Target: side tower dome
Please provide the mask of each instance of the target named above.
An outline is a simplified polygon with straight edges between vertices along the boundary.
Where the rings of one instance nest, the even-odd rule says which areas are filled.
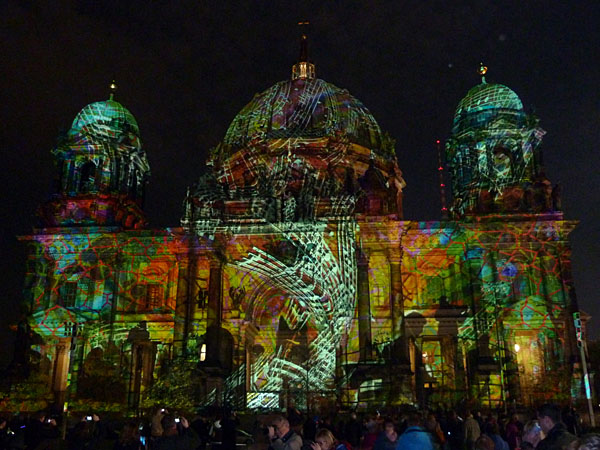
[[[112,93],[110,99],[89,104],[79,112],[66,136],[60,140],[58,145],[52,152],[58,171],[55,191],[50,201],[41,207],[40,214],[43,226],[118,226],[129,229],[142,227],[145,223],[142,207],[145,187],[150,172],[145,153],[142,149],[138,125],[132,114],[122,105],[113,99]]]
[[[539,120],[533,114],[529,115],[524,112],[523,105],[516,93],[504,85],[487,83],[482,76],[482,83],[472,88],[460,102],[456,110],[451,136],[446,143],[446,156],[452,180],[453,204],[451,210],[457,218],[472,214],[507,213],[545,213],[558,209],[557,202],[552,201],[552,187],[545,177],[541,163],[540,144],[545,131],[538,126]],[[479,72],[484,75],[486,69],[482,67]]]
[[[111,95],[111,99],[92,103],[84,107],[76,116],[68,133],[69,138],[79,140],[83,137],[88,137],[92,139],[117,142],[140,150],[141,146],[139,129],[136,121],[132,114],[122,105],[118,102],[113,100]]]
[[[463,130],[491,119],[493,115],[502,112],[507,118],[513,116],[513,122],[518,123],[520,119],[523,119],[523,105],[516,93],[506,86],[499,84],[492,84],[486,83],[484,79],[481,84],[477,85],[470,89],[466,95],[459,103],[454,116],[454,122],[453,131]]]

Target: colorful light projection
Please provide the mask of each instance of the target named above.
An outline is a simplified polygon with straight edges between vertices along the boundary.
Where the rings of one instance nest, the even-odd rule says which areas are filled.
[[[516,94],[507,87],[499,84],[489,84],[484,81],[471,89],[458,105],[455,115],[452,135],[446,144],[447,160],[451,176],[454,201],[451,211],[459,216],[475,213],[512,212],[545,212],[557,210],[558,192],[552,195],[552,187],[544,176],[539,147],[545,131],[538,126],[538,119],[534,116],[525,114],[522,103]]]
[[[129,236],[125,233],[91,233],[48,235],[35,235],[33,245],[36,249],[30,258],[27,284],[33,311],[45,311],[52,306],[66,309],[73,308],[79,313],[90,313],[107,316],[116,308],[117,316],[122,313],[147,313],[174,308],[177,279],[175,254],[172,239],[167,234],[155,235],[150,233]],[[55,329],[48,328],[48,333],[53,334]],[[113,304],[118,298],[118,304]]]
[[[224,277],[225,292],[244,290],[247,298],[255,299],[251,308],[242,308],[239,317],[257,325],[258,329],[250,372],[250,403],[272,402],[275,395],[292,390],[306,393],[331,390],[334,386],[337,352],[342,341],[353,340],[358,354],[358,340],[350,337],[356,309],[355,250],[357,246],[355,208],[361,195],[360,178],[373,171],[382,181],[384,192],[376,192],[372,201],[386,214],[401,214],[401,191],[405,184],[393,156],[393,141],[383,134],[367,109],[347,92],[325,82],[308,77],[281,82],[256,97],[234,119],[223,142],[213,151],[210,161],[212,171],[191,188],[185,201],[182,224],[185,229],[219,243],[228,257],[228,265],[239,270]],[[229,390],[240,386],[240,374],[236,372],[227,379]],[[238,332],[224,320],[222,325],[235,336]],[[396,189],[388,189],[388,176]],[[225,298],[224,305],[236,302]],[[382,283],[380,297],[386,295]],[[371,208],[361,204],[360,210]]]
[[[499,215],[494,221],[453,223],[449,229],[438,222],[420,224],[408,232],[404,241],[403,297],[408,334],[414,336],[416,348],[422,348],[424,368],[429,372],[444,373],[432,367],[456,367],[454,360],[448,361],[452,354],[460,359],[460,348],[468,360],[470,354],[489,357],[497,364],[494,372],[482,382],[497,386],[486,394],[495,402],[501,401],[501,389],[508,391],[508,380],[500,381],[501,373],[518,366],[520,372],[520,389],[538,397],[550,395],[540,384],[541,380],[554,379],[552,394],[565,391],[565,376],[559,369],[565,365],[574,350],[569,348],[568,319],[571,308],[570,251],[566,238],[576,224],[572,222],[537,219],[532,215],[529,221],[511,222]],[[533,343],[546,351],[538,353],[530,352],[525,356],[514,351],[514,343],[525,349]],[[431,351],[439,342],[446,347],[459,346],[448,353]],[[445,341],[446,336],[458,337],[457,345]],[[458,386],[446,383],[446,389],[457,390]],[[472,360],[470,364],[476,367],[478,361]],[[460,365],[467,369],[469,361]]]
[[[38,234],[22,238],[29,241],[30,251],[26,281],[26,303],[30,310],[29,323],[35,337],[28,358],[35,366],[37,371],[48,376],[54,391],[68,391],[71,408],[77,408],[87,401],[103,402],[101,409],[122,410],[125,403],[134,401],[129,397],[134,390],[137,395],[152,383],[152,369],[159,373],[163,362],[172,358],[176,331],[175,314],[180,278],[178,256],[182,251],[182,241],[167,232],[87,232],[70,228],[70,233]]]
[[[340,139],[366,144],[353,131],[327,143],[322,140],[332,128],[326,120],[308,120],[308,111],[319,119],[319,105],[330,105],[309,88],[314,81],[307,80],[292,93],[290,81],[281,83],[255,98],[235,119],[224,142],[213,153],[214,171],[190,192],[182,225],[203,236],[218,240],[221,233],[235,236],[270,233],[271,225],[285,231],[298,222],[315,230],[335,215],[321,206],[343,194],[362,207],[347,213],[356,220],[356,246],[365,257],[364,291],[359,289],[361,274],[355,281],[356,305],[344,315],[354,318],[346,323],[342,339],[326,337],[329,342],[340,343],[345,375],[336,374],[337,382],[362,385],[347,391],[348,402],[360,402],[361,390],[382,391],[391,383],[384,367],[410,353],[413,371],[425,370],[426,377],[417,382],[445,390],[446,400],[455,401],[468,390],[492,401],[506,400],[508,381],[502,372],[515,357],[507,353],[507,343],[526,333],[542,336],[564,334],[561,312],[569,307],[565,275],[537,265],[538,258],[569,262],[566,236],[570,228],[556,211],[546,217],[522,214],[526,211],[550,211],[546,183],[535,179],[539,174],[537,147],[543,133],[532,118],[525,117],[518,96],[505,86],[482,84],[467,95],[457,110],[454,134],[447,148],[457,171],[479,170],[477,177],[455,178],[455,200],[465,192],[472,197],[472,207],[457,206],[456,214],[491,212],[505,201],[501,210],[521,215],[487,217],[484,222],[459,222],[447,227],[437,224],[396,222],[382,216],[379,225],[361,221],[384,210],[368,207],[386,202],[396,183],[382,173],[395,174],[395,166],[381,161],[363,167],[361,146],[353,144],[338,152]],[[261,273],[260,287],[271,291],[263,303],[239,315],[251,321],[268,310],[273,322],[260,325],[258,359],[267,369],[252,368],[253,389],[266,395],[252,395],[257,402],[273,401],[272,394],[285,390],[289,380],[300,389],[312,390],[311,373],[290,362],[291,350],[278,340],[278,330],[289,330],[292,342],[298,342],[296,334],[308,336],[300,348],[320,339],[310,328],[303,332],[307,311],[320,317],[311,305],[312,285],[304,286],[302,277],[287,277],[297,262],[298,237],[289,237],[282,231],[282,241],[290,241],[289,260],[285,260],[268,245],[251,243],[256,248],[225,248],[233,265],[245,266],[244,274]],[[365,361],[380,370],[376,383],[358,381]],[[329,158],[339,155],[346,168],[345,174],[318,157],[322,154]],[[480,194],[487,192],[497,204],[480,208]],[[254,292],[253,282],[237,280],[233,286],[244,286],[245,292]],[[484,356],[490,361],[481,376],[475,375]],[[402,392],[393,401],[411,401],[411,392]],[[322,354],[340,363],[340,355],[328,350]],[[525,202],[527,183],[535,188],[530,199]],[[352,265],[360,273],[360,259],[356,253]],[[352,157],[358,173],[347,171]],[[555,352],[552,357],[564,362],[564,355]],[[310,256],[314,243],[301,251]],[[521,199],[516,208],[512,194]],[[330,182],[338,183],[334,190],[327,187]],[[316,379],[319,385],[331,375]],[[401,343],[404,332],[410,343]],[[269,266],[272,273],[260,272]],[[530,367],[543,367],[539,361]],[[361,296],[368,303],[359,305]],[[470,372],[467,382],[462,374]]]
[[[146,223],[141,208],[145,187],[150,171],[144,150],[142,150],[138,126],[130,112],[115,100],[110,100],[91,103],[80,111],[67,134],[53,151],[54,160],[58,170],[55,193],[52,200],[41,207],[39,212],[44,226],[122,226],[127,229],[140,228]]]
[[[85,353],[95,348],[107,349],[111,345],[120,345],[127,339],[128,331],[142,321],[146,321],[153,338],[165,342],[173,341],[173,312],[175,308],[178,282],[177,245],[168,233],[156,234],[144,232],[134,234],[120,233],[91,233],[48,235],[39,234],[29,238],[31,248],[26,279],[26,300],[31,311],[30,322],[33,331],[43,338],[45,347],[72,336],[72,326],[78,324],[78,336],[86,342]],[[38,351],[51,351],[49,347]]]
[[[285,292],[286,302],[274,319],[280,323],[283,319],[290,330],[310,329],[306,332],[313,336],[304,355],[299,355],[303,362],[303,367],[291,361],[296,343],[294,334],[277,345],[273,353],[267,353],[253,365],[253,383],[263,391],[281,391],[282,373],[291,378],[289,382],[306,383],[306,389],[313,391],[330,388],[335,369],[336,349],[353,315],[355,304],[354,230],[352,222],[341,221],[337,230],[311,225],[304,227],[286,223],[287,230],[281,230],[283,237],[296,249],[296,258],[293,264],[287,265],[265,252],[257,248],[237,265],[251,273],[260,275],[263,280],[262,290],[266,292],[276,289]],[[254,298],[261,299],[265,294],[256,291]],[[329,236],[336,236],[332,243],[327,243]],[[330,244],[338,246],[333,253]]]
[[[262,225],[259,233],[257,226],[240,230],[230,236],[225,251],[229,257],[223,272],[223,309],[221,326],[234,336],[236,343],[244,340],[241,329],[249,323],[257,327],[251,346],[249,359],[236,361],[237,366],[225,381],[228,391],[233,392],[245,383],[245,371],[249,371],[250,382],[247,398],[249,408],[262,407],[276,397],[278,402],[282,391],[291,391],[303,393],[330,392],[334,387],[336,352],[354,314],[356,277],[355,256],[355,228],[353,220],[343,219],[329,223],[314,223],[290,222]],[[216,234],[217,240],[228,227],[221,227]],[[196,315],[198,330],[202,330],[202,319]]]
[[[556,375],[555,394],[565,384],[556,371],[568,358],[560,343],[568,341],[563,317],[570,306],[567,268],[570,251],[565,241],[574,223],[550,220],[509,222],[499,215],[498,220],[481,223],[454,223],[448,228],[439,223],[416,223],[388,222],[386,226],[362,224],[353,238],[348,233],[347,248],[355,248],[358,242],[364,241],[363,250],[368,252],[369,341],[373,344],[370,363],[381,362],[379,382],[369,388],[367,381],[349,393],[349,402],[356,404],[368,388],[374,393],[386,391],[388,349],[401,350],[393,344],[402,332],[393,322],[392,270],[390,250],[402,247],[402,294],[406,334],[413,339],[412,353],[422,355],[422,361],[412,363],[424,369],[423,384],[434,390],[444,390],[445,394],[431,397],[432,401],[456,401],[468,391],[481,400],[497,404],[509,394],[508,374],[503,381],[499,363],[507,373],[517,362],[520,369],[520,389],[539,396],[543,394],[540,386],[541,374]],[[334,364],[359,364],[361,347],[358,304],[337,300],[330,303],[342,307],[335,309],[322,297],[341,281],[348,288],[341,298],[357,297],[358,279],[334,277],[329,281],[314,276],[315,271],[322,277],[330,271],[357,270],[357,256],[348,250],[332,252],[340,232],[331,234],[331,225],[293,222],[270,225],[232,228],[226,253],[231,256],[231,268],[224,276],[224,326],[235,335],[237,320],[253,321],[260,329],[253,346],[251,405],[271,404],[276,396],[292,386],[300,397],[304,391],[321,392],[340,376],[334,373]],[[478,367],[476,356],[488,355],[494,363],[489,372],[464,384],[464,372]],[[527,341],[535,343],[549,352],[524,357],[511,350],[516,342],[525,347]],[[228,379],[232,390],[239,386],[246,368],[241,366]],[[337,335],[332,335],[322,321],[336,325]],[[409,393],[405,393],[395,401],[412,401]],[[265,236],[279,241],[277,247],[267,242]],[[339,262],[338,254],[347,254],[344,264]]]
[[[381,149],[391,159],[394,155],[393,150],[382,141],[382,133],[377,123],[366,107],[346,91],[322,80],[314,78],[298,78],[277,83],[263,93],[256,95],[252,101],[240,111],[228,129],[222,144],[215,149],[220,157],[229,157],[237,150],[264,144],[286,146],[289,140],[301,139],[305,140],[329,137],[334,140],[341,137],[366,148]]]
[[[335,399],[348,407],[409,403],[456,403],[468,397],[491,405],[567,392],[572,369],[567,363],[574,354],[568,319],[573,308],[567,236],[575,224],[562,220],[558,197],[541,170],[538,147],[543,133],[534,117],[526,116],[516,94],[504,86],[484,83],[472,89],[459,105],[447,150],[454,192],[454,222],[402,222],[402,191],[405,184],[395,158],[394,142],[382,132],[366,108],[346,91],[307,75],[279,83],[255,97],[232,122],[222,143],[211,152],[208,173],[189,189],[184,201],[183,230],[143,231],[144,219],[139,207],[149,169],[139,141],[139,130],[130,112],[112,100],[91,104],[78,115],[67,138],[55,151],[60,173],[56,197],[41,210],[45,226],[57,227],[27,238],[31,243],[27,287],[31,326],[45,341],[36,350],[81,377],[74,378],[73,392],[89,399],[104,372],[130,384],[114,388],[133,407],[141,405],[141,394],[160,374],[163,360],[185,361],[185,373],[203,378],[195,403],[227,402],[237,408],[279,407],[293,396],[298,406]],[[164,379],[158,389],[168,397],[170,380]]]

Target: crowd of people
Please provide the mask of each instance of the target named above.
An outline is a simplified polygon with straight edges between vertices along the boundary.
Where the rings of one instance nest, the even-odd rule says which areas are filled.
[[[158,406],[148,418],[129,419],[124,421],[104,420],[94,413],[82,417],[70,426],[62,422],[62,416],[41,411],[26,419],[20,416],[0,418],[0,450],[233,450],[237,448],[280,450],[518,450],[536,449],[600,450],[600,434],[581,432],[579,418],[571,407],[563,411],[555,404],[545,404],[532,414],[515,414],[510,415],[476,411],[421,411],[417,410],[391,411],[366,415],[334,413],[323,416],[303,414],[295,408],[289,408],[286,414],[249,414],[239,417],[231,410],[215,410],[208,414],[197,414],[188,419],[182,414]]]
[[[510,414],[488,412],[484,414],[480,411],[421,411],[415,410],[392,414],[385,417],[379,414],[364,417],[360,421],[354,413],[346,420],[339,420],[334,427],[332,418],[326,419],[316,426],[312,425],[308,429],[325,428],[338,439],[333,438],[334,445],[321,450],[411,450],[415,449],[432,450],[493,450],[560,449],[577,450],[600,449],[600,434],[592,433],[582,433],[580,419],[573,408],[567,408],[563,411],[556,404],[545,404],[532,413]],[[309,442],[313,440],[305,425],[301,431],[295,431]],[[302,446],[279,448],[272,446],[273,450],[301,450]]]

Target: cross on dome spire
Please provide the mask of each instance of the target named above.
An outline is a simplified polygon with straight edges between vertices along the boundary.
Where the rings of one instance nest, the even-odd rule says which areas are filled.
[[[293,65],[292,70],[292,80],[301,79],[315,79],[315,68],[314,64],[310,63],[308,57],[308,39],[306,34],[302,33],[301,37],[300,46],[300,53],[299,58],[297,63]],[[302,21],[298,22],[298,26],[305,27],[311,23],[307,21]]]
[[[480,66],[478,70],[478,74],[481,75],[482,79],[482,84],[484,84],[486,83],[485,76],[489,68],[482,63],[480,63]]]
[[[109,100],[113,100],[114,99],[114,95],[116,92],[118,87],[114,79],[110,82],[109,89],[110,93]]]

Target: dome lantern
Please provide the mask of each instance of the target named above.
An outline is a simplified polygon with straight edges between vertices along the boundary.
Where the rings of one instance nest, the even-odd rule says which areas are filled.
[[[307,35],[303,33],[301,37],[300,46],[300,53],[299,58],[297,63],[292,66],[292,80],[301,79],[314,79],[316,75],[315,69],[315,65],[309,62],[308,53],[308,40]],[[309,25],[309,21],[298,22],[298,26],[305,26]]]
[[[113,79],[109,86],[110,93],[109,100],[113,100],[114,99],[114,95],[116,92],[118,88],[116,83]]]

